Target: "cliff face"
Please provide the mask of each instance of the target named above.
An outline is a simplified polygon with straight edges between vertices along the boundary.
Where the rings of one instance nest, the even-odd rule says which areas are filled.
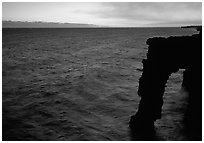
[[[202,56],[202,35],[200,34],[196,34],[198,35],[186,36],[177,37],[161,38],[163,37],[155,38],[151,38],[147,40],[147,44],[149,45],[149,49],[147,55],[147,59],[161,60],[157,62],[172,72],[179,69],[180,68],[185,69],[193,67],[191,66],[196,66],[198,65],[201,66]],[[198,62],[200,62],[200,65],[199,64]]]
[[[139,81],[138,95],[141,96],[141,99],[139,107],[138,114],[142,114],[142,116],[145,116],[154,120],[161,118],[161,110],[163,103],[163,94],[165,90],[165,86],[167,81],[169,77],[173,72],[176,72],[180,69],[185,69],[183,76],[183,81],[182,85],[185,90],[189,93],[189,105],[187,110],[185,122],[192,132],[191,134],[196,134],[196,136],[201,137],[202,129],[202,86],[201,88],[202,82],[202,34],[200,30],[200,33],[195,35],[189,36],[172,37],[166,38],[160,37],[152,38],[148,39],[146,43],[149,45],[147,56],[147,59],[143,59],[143,73]]]

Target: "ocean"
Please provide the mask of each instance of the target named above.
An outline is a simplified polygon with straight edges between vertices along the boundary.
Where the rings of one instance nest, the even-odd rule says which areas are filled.
[[[54,141],[58,140],[81,141],[89,140],[96,141],[104,141],[108,140],[115,141],[130,141],[131,137],[129,133],[128,123],[131,115],[135,114],[140,99],[137,95],[138,86],[138,82],[142,72],[142,59],[146,58],[148,47],[146,44],[147,39],[153,37],[161,37],[191,35],[197,33],[194,29],[180,28],[175,27],[171,28],[102,28],[48,29],[14,29],[2,29],[2,134],[3,140],[31,140]],[[187,140],[186,136],[180,133],[182,127],[181,123],[183,115],[183,111],[186,104],[186,96],[181,90],[182,74],[182,70],[172,74],[169,80],[165,91],[163,111],[163,116],[161,120],[157,122],[159,140]]]

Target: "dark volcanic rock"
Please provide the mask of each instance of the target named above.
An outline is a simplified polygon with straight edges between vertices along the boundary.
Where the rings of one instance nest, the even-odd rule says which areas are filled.
[[[147,59],[143,59],[143,72],[141,77],[139,81],[138,95],[142,97],[139,105],[139,109],[137,113],[137,117],[142,118],[147,121],[147,119],[154,121],[161,118],[161,111],[163,103],[163,96],[165,89],[167,81],[172,73],[176,72],[180,69],[185,69],[183,76],[183,81],[182,85],[184,89],[188,92],[189,96],[189,102],[185,118],[184,119],[185,126],[185,130],[188,134],[189,140],[201,140],[202,130],[202,91],[201,87],[202,83],[202,67],[201,63],[202,59],[202,32],[200,29],[200,33],[195,35],[190,36],[168,37],[169,38],[157,37],[148,39],[146,43],[149,45],[147,56]]]

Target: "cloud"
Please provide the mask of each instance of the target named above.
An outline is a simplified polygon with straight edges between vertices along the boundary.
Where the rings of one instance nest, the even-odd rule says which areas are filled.
[[[195,21],[202,21],[202,3],[198,2],[194,3],[189,3],[180,2],[172,3],[151,2],[153,3],[147,2],[144,3],[140,2],[132,2],[126,3],[122,2],[124,3],[102,3],[102,7],[106,7],[105,11],[102,9],[95,13],[96,14],[100,17],[104,19],[114,19],[121,22],[126,23],[133,23],[131,24],[138,23],[142,24],[155,23],[171,23],[175,22],[175,24],[182,24],[182,20],[185,23],[191,23]]]
[[[101,13],[100,11],[100,15],[108,18],[109,17],[117,17],[130,19],[129,18],[149,19],[158,19],[169,18],[165,16],[170,16],[170,18],[176,18],[179,16],[179,18],[185,17],[186,18],[193,18],[197,17],[201,18],[201,12],[202,4],[200,3],[159,3],[155,2],[151,3],[140,3],[138,2],[134,3],[130,2],[132,3],[104,3],[102,4],[110,8],[111,6],[110,11],[106,11],[105,13]],[[185,15],[187,13],[192,15],[188,16],[190,15]]]
[[[3,20],[18,20],[37,21],[42,20],[40,21],[66,22],[87,23],[92,24],[112,26],[142,26],[161,25],[168,25],[177,26],[189,24],[200,23],[201,25],[202,19],[202,2],[139,2],[88,2],[84,3],[80,2],[74,2],[62,3],[58,2],[52,3],[46,2],[48,3],[18,3],[5,3],[4,1],[2,8],[3,12],[2,13]]]

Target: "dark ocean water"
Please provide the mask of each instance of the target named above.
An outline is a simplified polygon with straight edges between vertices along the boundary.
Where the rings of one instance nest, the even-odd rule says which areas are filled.
[[[146,57],[147,49],[146,40],[152,37],[161,36],[165,37],[172,36],[191,35],[198,32],[192,29],[170,28],[100,28],[86,29],[81,28],[77,29],[2,29],[2,100],[3,140],[106,140],[131,140],[128,131],[128,122],[131,115],[135,113],[139,99],[137,95],[138,82],[141,75],[142,64],[141,61]],[[165,104],[163,108],[164,116],[162,120],[156,123],[159,129],[161,140],[186,140],[185,136],[180,133],[183,107],[186,97],[179,92],[182,79],[182,70],[171,76],[166,88],[165,97]]]

